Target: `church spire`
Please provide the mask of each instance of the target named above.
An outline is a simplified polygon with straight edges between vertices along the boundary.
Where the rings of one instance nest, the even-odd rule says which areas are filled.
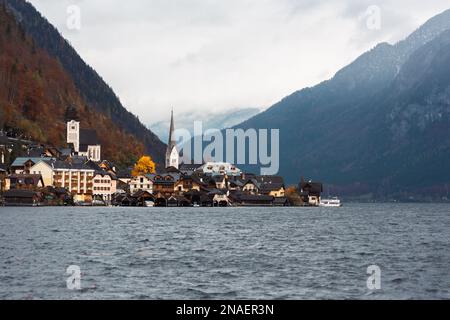
[[[175,132],[174,117],[173,108],[172,107],[170,125],[169,138],[166,153],[166,168],[170,167],[174,167],[178,169],[179,161],[179,155],[176,146],[176,139]]]
[[[175,143],[174,130],[175,132],[174,122],[173,109],[172,107],[171,116],[170,126],[169,139],[168,144],[169,146],[173,146],[174,141]]]

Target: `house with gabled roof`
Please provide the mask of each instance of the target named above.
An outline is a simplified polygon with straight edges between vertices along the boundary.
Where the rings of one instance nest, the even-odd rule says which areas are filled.
[[[43,180],[45,184],[45,186],[52,186],[53,184],[53,168],[51,164],[53,160],[45,159],[41,159],[41,160],[31,167],[29,169],[29,173],[32,174],[37,174],[41,175]]]
[[[10,168],[11,173],[15,173],[17,174],[24,173],[28,173],[30,172],[30,168],[34,166],[36,164],[42,161],[48,161],[55,160],[54,158],[44,157],[17,157],[13,162],[10,167]]]
[[[41,175],[39,174],[11,174],[5,178],[5,190],[30,190],[35,191],[41,188],[45,187],[45,185]]]
[[[302,179],[299,185],[299,192],[302,199],[304,203],[306,203],[312,206],[319,206],[321,198],[321,195],[323,191],[323,184],[318,182],[309,181],[305,181],[302,177]]]

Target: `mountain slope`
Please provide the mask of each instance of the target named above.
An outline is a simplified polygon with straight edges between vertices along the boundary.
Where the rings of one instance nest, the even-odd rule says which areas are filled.
[[[86,64],[78,54],[71,46],[47,20],[29,3],[23,0],[0,0],[0,2],[5,2],[10,10],[12,11],[22,27],[34,40],[37,46],[44,49],[49,55],[59,60],[63,67],[70,76],[84,101],[92,108],[108,117],[117,125],[128,133],[132,134],[136,139],[144,144],[147,152],[158,162],[162,163],[164,159],[165,145],[160,141],[158,137],[145,127],[136,116],[126,110],[121,103],[113,91],[96,72],[96,71]]]
[[[441,111],[449,109],[446,96],[447,85],[443,76],[436,78],[434,73],[447,72],[449,65],[445,65],[445,51],[437,50],[432,44],[445,30],[450,29],[450,9],[430,20],[405,40],[395,45],[383,44],[364,54],[354,62],[337,73],[333,78],[314,87],[301,90],[284,99],[264,112],[237,126],[241,128],[280,128],[281,173],[290,183],[298,182],[302,175],[340,186],[355,186],[353,191],[363,190],[381,194],[416,187],[421,184],[432,186],[450,180],[450,176],[446,169],[440,179],[423,179],[434,175],[428,165],[431,158],[422,155],[432,153],[434,159],[445,159],[447,150],[441,140],[449,140],[448,131],[436,129],[444,124],[425,124],[426,130],[420,138],[409,131],[399,130],[403,135],[402,146],[398,146],[395,130],[405,125],[399,115],[411,114],[414,105],[423,105],[424,101],[434,108],[439,101]],[[433,59],[432,67],[420,73],[413,67],[419,65],[420,59]],[[435,81],[429,92],[414,83],[430,83],[431,79]],[[416,57],[423,50],[429,54],[422,57]],[[414,166],[407,163],[414,157]],[[442,59],[432,58],[435,54],[440,55]],[[436,117],[440,113],[434,113],[429,117]],[[421,175],[415,174],[420,167]],[[439,132],[445,136],[434,136]]]
[[[74,106],[79,116],[83,119],[82,126],[86,128],[95,128],[101,141],[103,155],[119,164],[127,165],[144,152],[144,145],[136,140],[103,114],[96,111],[88,105],[80,95],[70,76],[56,59],[48,55],[46,51],[36,46],[34,41],[23,30],[16,22],[13,16],[7,12],[4,6],[0,2],[0,128],[17,132],[29,136],[34,140],[58,146],[64,146],[66,133],[65,118],[66,106]]]

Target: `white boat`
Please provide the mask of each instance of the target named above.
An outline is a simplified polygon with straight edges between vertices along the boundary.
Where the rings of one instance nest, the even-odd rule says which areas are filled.
[[[154,207],[155,205],[156,204],[152,201],[146,201],[144,203],[146,208],[147,207]]]
[[[321,199],[319,206],[322,207],[342,207],[342,204],[340,200],[336,197],[335,198],[329,199]]]

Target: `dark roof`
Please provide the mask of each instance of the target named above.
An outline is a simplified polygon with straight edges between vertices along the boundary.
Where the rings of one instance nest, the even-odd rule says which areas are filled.
[[[53,158],[43,157],[35,157],[37,158],[29,157],[19,157],[15,159],[11,166],[14,167],[23,167],[29,160],[32,164],[36,164],[42,161],[49,161],[54,160]]]
[[[217,189],[210,189],[208,193],[208,195],[225,195],[226,193],[226,191]]]
[[[80,129],[80,151],[82,152],[86,152],[89,145],[90,146],[94,145],[98,145],[100,144],[96,131],[93,129]]]
[[[230,176],[232,177],[228,177],[228,179],[230,183],[234,183],[237,186],[242,187],[247,181],[243,179],[239,176]]]
[[[243,186],[244,186],[250,183],[254,185],[258,188],[260,187],[260,183],[254,178],[250,178],[246,180],[243,184]]]
[[[32,158],[35,157],[40,157],[45,154],[45,148],[41,146],[37,147],[34,147],[29,149],[28,152],[28,156]]]
[[[176,182],[180,179],[181,175],[177,173],[164,173],[162,174],[152,174],[147,176],[153,176],[154,183],[155,182],[159,182],[157,183],[164,182]],[[172,178],[168,180],[167,179],[168,177]],[[163,179],[160,179],[161,178]]]
[[[284,184],[284,180],[283,177],[277,176],[257,176],[253,178],[260,183],[265,183],[263,184],[270,183]]]
[[[238,196],[238,199],[242,201],[271,201],[275,198],[274,197],[266,195],[256,195],[246,194],[242,194]]]
[[[224,175],[215,175],[211,177],[211,181],[212,180],[217,183],[218,182],[220,183],[224,181],[225,177]]]
[[[118,178],[131,178],[132,176],[131,171],[132,173],[132,168],[127,168],[125,169],[121,169],[117,170],[117,174],[116,174]]]
[[[99,172],[103,172],[103,169],[95,162],[90,160],[86,162],[85,165],[91,168],[97,172],[97,171]]]
[[[322,183],[314,182],[304,182],[304,181],[300,183],[300,192],[307,192],[310,194],[316,195],[320,195],[323,191],[323,187]]]
[[[202,164],[187,164],[183,163],[179,166],[179,170],[182,172],[193,172],[197,170],[198,169],[204,165]]]
[[[4,192],[3,196],[6,198],[30,198],[38,195],[38,193],[33,191],[27,190],[9,190],[5,192]]]
[[[288,199],[285,197],[275,197],[273,201],[274,204],[284,204],[288,203]]]
[[[42,180],[42,176],[39,174],[13,174],[9,176],[10,181],[15,183],[30,185],[37,186]]]
[[[168,200],[172,202],[175,200],[176,201],[179,203],[182,202],[190,202],[187,198],[182,195],[172,195]]]
[[[78,161],[75,161],[71,162],[58,160],[51,163],[52,167],[55,169],[66,169],[85,170],[96,170],[82,162]]]
[[[141,190],[139,190],[134,193],[133,194],[131,197],[136,198],[140,198],[144,196],[149,197],[153,199],[154,199],[154,197],[150,192]]]
[[[168,167],[164,169],[166,170],[161,171],[162,174],[163,172],[164,171],[164,173],[168,174],[173,173],[177,173],[175,174],[181,173],[179,172],[181,171],[176,168],[172,166]]]
[[[261,185],[260,190],[260,191],[264,192],[264,191],[268,192],[273,191],[277,191],[284,187],[284,184],[282,183],[265,183]]]
[[[65,148],[61,149],[61,155],[64,156],[70,156],[72,153],[72,149],[70,148]]]
[[[0,144],[5,145],[9,144],[10,142],[9,143],[9,138],[6,136],[0,134]]]

